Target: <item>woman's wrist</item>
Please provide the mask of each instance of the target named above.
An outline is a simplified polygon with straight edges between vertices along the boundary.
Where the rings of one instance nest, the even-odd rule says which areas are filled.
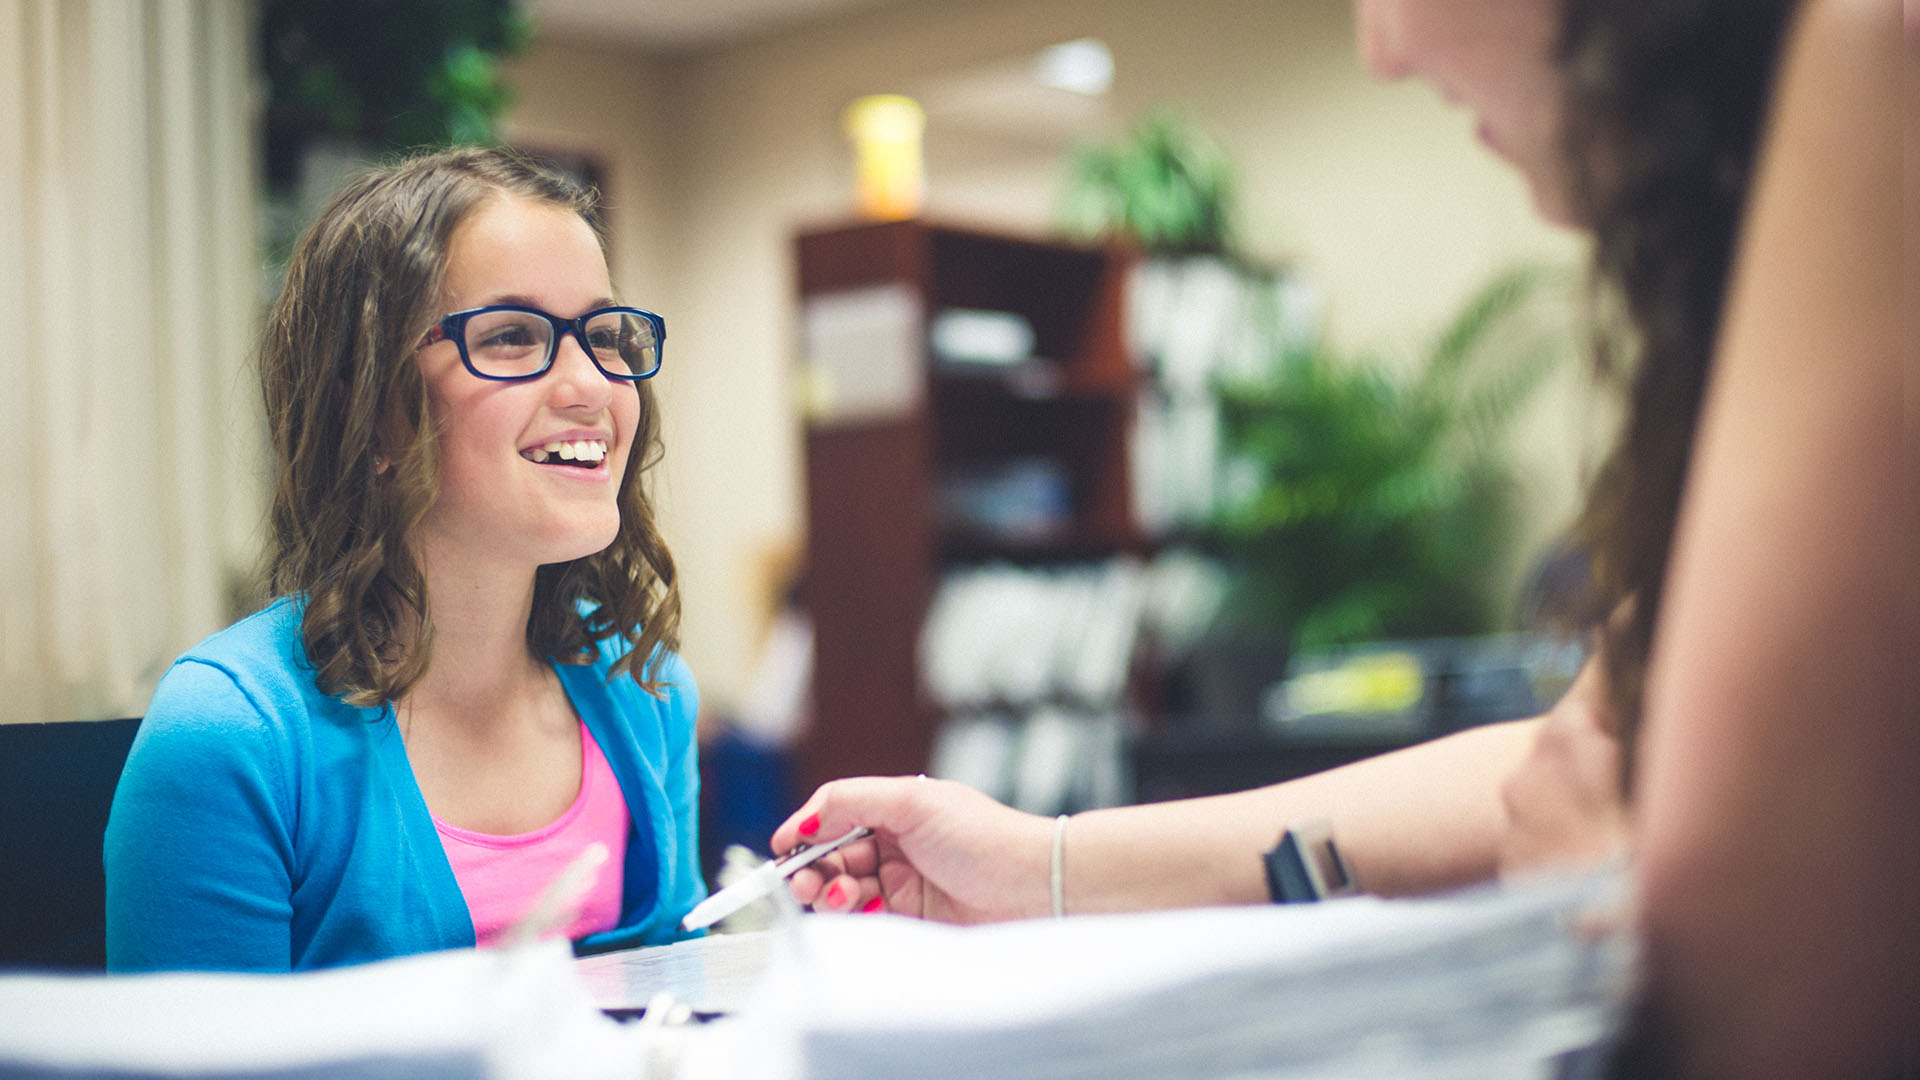
[[[1072,815],[1061,814],[1054,818],[1049,868],[1050,882],[1050,903],[1052,917],[1063,918],[1066,914],[1064,895],[1064,846],[1066,826]]]
[[[1059,826],[1057,818],[1019,811],[1019,824],[1016,830],[1000,833],[1001,839],[997,847],[1004,870],[1000,880],[1005,890],[1001,917],[1011,919],[1036,919],[1053,917],[1053,845]],[[1065,886],[1064,863],[1061,884]],[[1018,853],[1011,860],[1008,853]]]

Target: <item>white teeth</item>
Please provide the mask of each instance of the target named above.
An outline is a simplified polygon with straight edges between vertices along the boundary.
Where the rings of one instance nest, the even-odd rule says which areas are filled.
[[[596,462],[605,460],[607,453],[607,444],[600,440],[552,441],[525,452],[525,456],[537,463],[543,463],[554,458],[567,461]]]

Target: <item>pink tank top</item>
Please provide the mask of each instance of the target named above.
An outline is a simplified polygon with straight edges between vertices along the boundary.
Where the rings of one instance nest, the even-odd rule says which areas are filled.
[[[434,817],[451,867],[467,902],[479,947],[491,946],[528,911],[544,889],[582,850],[596,841],[605,844],[612,857],[600,866],[597,879],[584,898],[578,915],[563,931],[571,939],[615,928],[621,913],[624,859],[631,822],[623,793],[602,751],[583,722],[580,727],[583,759],[579,795],[557,820],[537,830],[513,836],[487,834],[454,826]]]

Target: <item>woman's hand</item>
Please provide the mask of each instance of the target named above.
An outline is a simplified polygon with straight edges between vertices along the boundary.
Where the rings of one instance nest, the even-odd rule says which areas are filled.
[[[1626,848],[1627,820],[1621,785],[1620,745],[1612,732],[1597,651],[1567,692],[1545,717],[1526,758],[1502,785],[1502,797],[1507,816],[1501,851],[1501,872],[1504,877],[1549,868],[1586,868],[1597,864]]]
[[[795,874],[789,886],[795,900],[818,909],[841,912],[886,910],[951,923],[977,923],[1050,914],[1050,866],[1053,820],[1014,810],[963,784],[920,777],[836,780],[823,786],[771,836],[771,851],[784,852],[801,843],[830,839],[861,825],[875,830],[872,837],[855,842]]]

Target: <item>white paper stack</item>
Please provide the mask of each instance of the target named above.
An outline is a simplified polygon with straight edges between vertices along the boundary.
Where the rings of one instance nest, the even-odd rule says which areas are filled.
[[[607,1019],[575,975],[567,944],[555,941],[513,950],[459,950],[304,974],[0,975],[0,1077],[273,1077],[277,1080],[407,1077],[524,1080],[542,1077],[635,1078],[650,1060],[653,1033]]]
[[[1349,899],[1320,904],[1211,909],[956,928],[887,917],[803,919],[732,1036],[777,1052],[761,1066],[794,1077],[883,1076],[896,1080],[996,1077],[1000,1080],[1105,1080],[1112,1077],[1270,1078],[1393,1077],[1399,1080],[1546,1078],[1566,1056],[1592,1050],[1616,1028],[1631,976],[1632,947],[1606,916],[1618,910],[1625,884],[1617,875],[1420,900]]]

